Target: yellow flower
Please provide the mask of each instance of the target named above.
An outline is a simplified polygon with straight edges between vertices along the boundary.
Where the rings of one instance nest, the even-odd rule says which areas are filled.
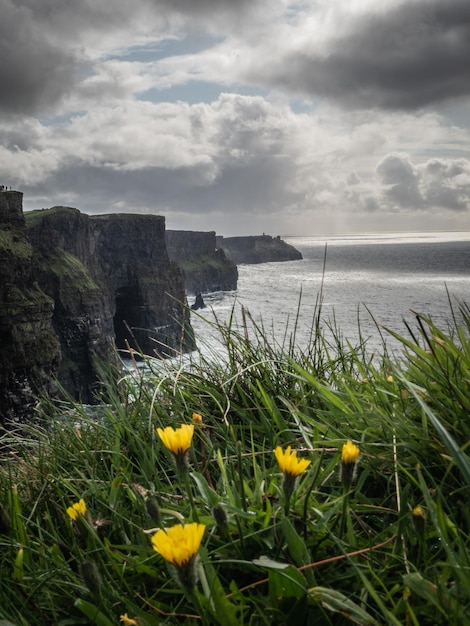
[[[201,414],[194,412],[192,414],[192,418],[194,423],[199,425],[203,425],[203,419]]]
[[[154,550],[160,554],[165,560],[179,569],[185,568],[193,562],[198,552],[205,530],[205,525],[197,523],[191,523],[186,525],[178,524],[165,530],[161,529],[156,532],[151,539]]]
[[[305,471],[311,462],[311,461],[303,458],[298,460],[296,450],[291,451],[291,446],[288,446],[284,452],[280,446],[277,446],[274,452],[275,455],[281,470],[285,474],[294,477],[298,476]]]
[[[342,449],[341,460],[343,464],[347,465],[356,463],[359,455],[360,451],[359,447],[354,444],[349,440],[343,445]]]
[[[182,456],[187,452],[191,445],[192,438],[194,433],[194,424],[189,425],[185,424],[174,430],[171,426],[164,429],[156,428],[159,436],[166,448],[176,456]]]
[[[412,521],[415,529],[418,535],[423,535],[425,530],[425,526],[426,516],[424,508],[419,505],[415,507],[411,510],[412,517]]]
[[[126,626],[138,626],[138,621],[137,619],[129,618],[127,613],[126,613],[120,616],[120,622],[121,622]]]
[[[68,507],[66,511],[72,520],[77,521],[81,515],[81,518],[85,516],[87,509],[84,499],[80,499],[79,502],[75,503],[70,507]]]
[[[425,512],[422,506],[419,505],[414,508],[413,507],[412,514],[413,518],[419,518],[424,519],[425,517]]]

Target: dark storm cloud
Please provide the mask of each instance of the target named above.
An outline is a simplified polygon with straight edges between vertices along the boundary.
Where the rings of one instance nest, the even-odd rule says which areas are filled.
[[[333,39],[328,45],[328,49],[314,55],[299,53],[290,56],[282,66],[270,74],[274,82],[280,82],[300,92],[337,99],[346,105],[371,108],[406,109],[411,110],[442,101],[470,95],[470,2],[466,0],[422,0],[415,2],[404,2],[397,7],[374,15],[362,17],[351,25],[348,34]]]
[[[48,37],[38,29],[35,20],[35,13],[22,2],[11,2],[7,1],[0,14],[0,112],[4,114],[30,114],[55,102],[71,87],[80,64],[74,54],[51,43]]]
[[[87,71],[87,43],[89,37],[99,42],[101,32],[105,38],[114,32],[122,34],[121,43],[126,40],[133,27],[140,31],[158,29],[163,32],[175,14],[184,21],[196,18],[208,20],[231,13],[235,16],[246,6],[252,7],[255,3],[248,0],[216,0],[138,0],[131,4],[122,0],[77,0],[69,3],[64,0],[3,0],[0,18],[0,114],[44,114],[65,95],[70,92],[79,76]]]

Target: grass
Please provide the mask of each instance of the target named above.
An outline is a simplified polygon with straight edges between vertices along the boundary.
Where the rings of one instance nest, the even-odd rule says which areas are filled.
[[[470,438],[470,312],[465,305],[451,312],[451,324],[444,330],[421,314],[403,336],[393,335],[404,350],[396,360],[387,353],[385,329],[383,355],[371,358],[364,343],[353,346],[332,327],[328,341],[320,329],[320,311],[314,321],[310,344],[302,350],[290,336],[277,342],[243,310],[240,327],[233,316],[227,325],[214,322],[224,350],[196,352],[189,358],[158,362],[151,359],[118,380],[103,367],[102,400],[92,415],[82,405],[43,406],[44,418],[29,426],[3,436],[4,453],[0,460],[0,625],[71,624],[190,624],[403,625],[470,624],[470,558],[469,554]],[[152,547],[151,537],[159,530],[185,522],[206,525],[198,556],[182,567],[169,565]],[[195,424],[189,451],[178,458],[165,448],[155,429]],[[290,447],[311,463],[295,480],[284,475],[272,450]],[[354,467],[343,467],[341,449],[349,439],[361,449]],[[66,510],[83,498],[87,512],[73,520]]]
[[[15,230],[11,230],[2,226],[0,233],[0,253],[14,257],[16,262],[23,262],[31,260],[33,253],[31,245],[26,239],[26,238],[18,234]]]

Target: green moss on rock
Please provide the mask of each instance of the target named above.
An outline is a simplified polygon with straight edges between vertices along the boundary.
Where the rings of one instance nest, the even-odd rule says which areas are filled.
[[[92,279],[88,271],[78,258],[71,254],[57,247],[52,256],[44,260],[43,267],[46,268],[56,276],[62,286],[71,287],[74,291],[83,292],[93,291],[99,289],[98,285]]]
[[[25,238],[20,236],[17,231],[6,229],[0,231],[0,253],[5,255],[12,256],[25,261],[31,260],[33,253],[31,245]]]

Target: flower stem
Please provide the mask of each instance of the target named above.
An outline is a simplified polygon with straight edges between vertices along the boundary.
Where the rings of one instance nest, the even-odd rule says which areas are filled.
[[[198,513],[194,501],[193,494],[189,478],[189,474],[186,468],[185,472],[181,472],[186,492],[187,493],[190,505],[192,520],[199,523]]]

